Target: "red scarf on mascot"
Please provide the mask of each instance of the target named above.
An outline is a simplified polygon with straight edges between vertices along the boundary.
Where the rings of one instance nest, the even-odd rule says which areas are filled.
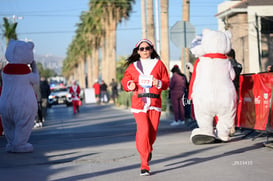
[[[18,74],[22,75],[23,74],[27,74],[31,73],[31,71],[28,65],[26,64],[7,64],[3,69],[3,73],[8,74]]]

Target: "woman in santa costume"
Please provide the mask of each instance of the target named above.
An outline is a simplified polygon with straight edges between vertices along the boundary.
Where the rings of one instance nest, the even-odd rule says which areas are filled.
[[[131,110],[135,118],[137,127],[136,138],[136,147],[140,155],[141,163],[141,171],[140,175],[144,176],[146,175],[150,175],[150,171],[149,162],[151,160],[153,147],[152,146],[155,141],[160,117],[161,113],[161,94],[162,90],[166,90],[169,85],[169,78],[168,71],[164,64],[155,50],[154,50],[152,42],[146,39],[138,41],[132,53],[127,60],[126,66],[128,66],[125,72],[124,77],[121,82],[124,89],[126,92],[133,91]]]
[[[72,96],[72,101],[74,114],[77,114],[75,113],[79,112],[80,99],[79,95],[81,90],[80,89],[79,84],[78,86],[76,81],[73,81],[73,85],[70,87],[69,92]]]

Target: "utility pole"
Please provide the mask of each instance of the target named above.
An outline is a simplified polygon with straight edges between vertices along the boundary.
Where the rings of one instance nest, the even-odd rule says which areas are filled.
[[[262,69],[261,56],[260,39],[260,35],[259,31],[260,33],[259,24],[259,18],[257,14],[255,14],[256,25],[255,27],[257,35],[257,39],[258,51],[258,57],[259,69],[259,73]]]
[[[189,81],[189,73],[186,68],[186,63],[189,62],[189,48],[183,48],[182,51],[181,62],[181,66],[182,70],[187,77]],[[183,9],[182,16],[182,20],[184,23],[184,28],[186,29],[185,27],[186,23],[184,22],[189,22],[190,8],[190,0],[183,0],[183,6],[182,11]],[[186,33],[188,33],[184,31],[184,38],[186,38]]]
[[[183,15],[182,19],[183,21],[187,21],[188,23],[189,19],[189,10],[190,0],[183,0]]]
[[[156,43],[156,48],[157,52],[161,53],[159,52],[161,52],[160,49],[160,45],[159,30],[159,15],[158,10],[159,12],[158,5],[158,0],[155,0],[155,11],[156,23],[155,21],[156,27],[156,40],[155,45]]]

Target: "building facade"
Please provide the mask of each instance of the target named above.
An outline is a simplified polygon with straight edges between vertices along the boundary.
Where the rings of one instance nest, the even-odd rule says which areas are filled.
[[[273,0],[234,0],[232,1],[226,1],[218,5],[218,12],[216,16],[218,19],[218,24],[219,30],[230,30],[232,34],[232,47],[236,53],[236,57],[237,61],[243,65],[243,73],[256,73],[266,71],[266,67],[273,64]]]

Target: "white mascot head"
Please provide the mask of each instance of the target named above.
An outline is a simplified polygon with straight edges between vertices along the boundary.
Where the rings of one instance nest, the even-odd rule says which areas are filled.
[[[5,54],[7,59],[10,63],[14,63],[29,64],[33,62],[34,61],[34,57],[33,53],[34,43],[32,42],[28,42],[17,40],[12,40],[12,38],[9,42],[6,52],[6,54]]]
[[[206,29],[204,29],[202,33],[202,35],[198,35],[192,42],[191,52],[197,57],[199,57],[205,54],[212,53],[218,53],[225,54],[229,52],[231,48],[231,44],[230,39],[231,39],[231,35],[230,31],[220,32],[222,31],[217,31]]]

